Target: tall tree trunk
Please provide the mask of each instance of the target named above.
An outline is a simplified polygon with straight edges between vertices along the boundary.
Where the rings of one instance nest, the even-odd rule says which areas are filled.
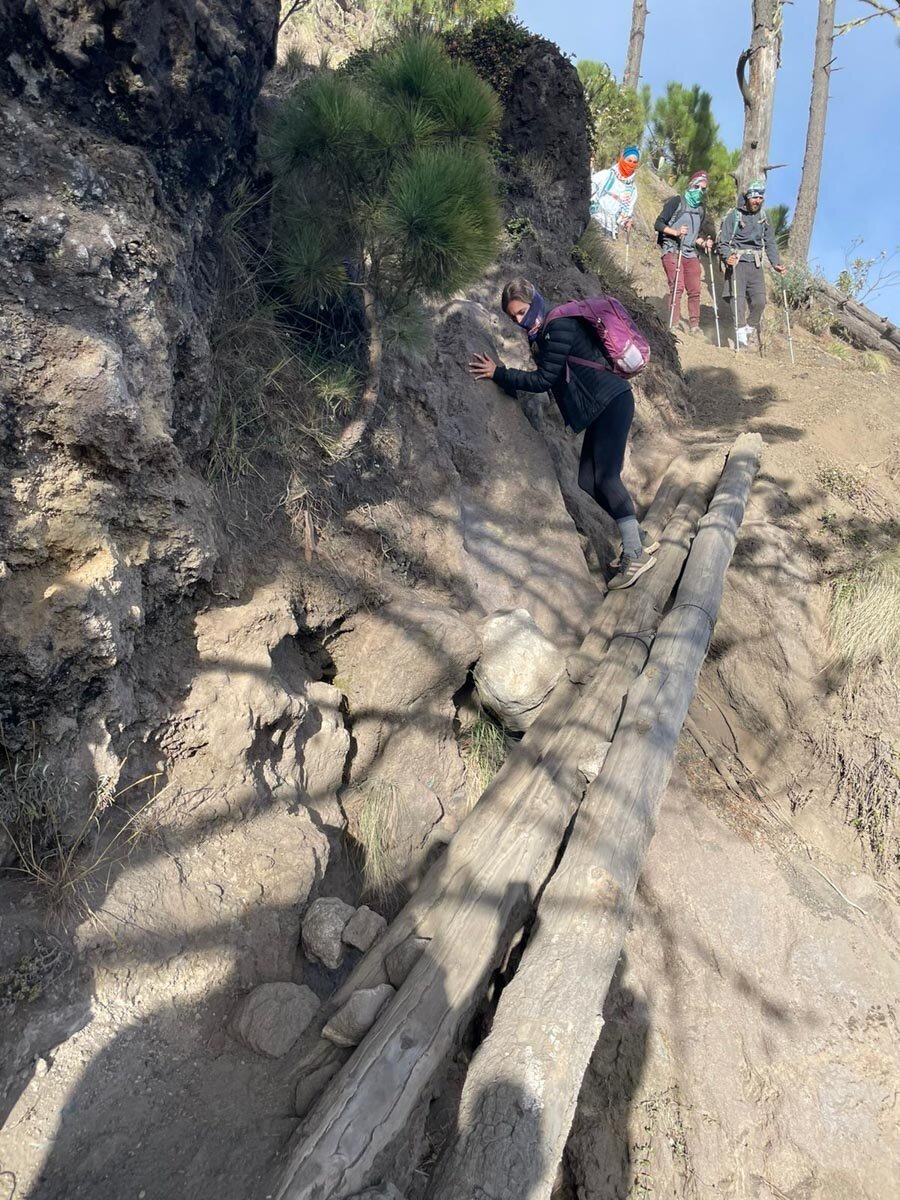
[[[790,249],[792,256],[802,263],[808,259],[817,206],[824,145],[834,36],[835,0],[819,0],[809,119],[802,173],[790,235]]]
[[[750,47],[741,54],[737,66],[737,77],[744,104],[745,121],[738,178],[739,185],[743,187],[753,179],[765,175],[769,167],[769,147],[772,129],[776,76],[779,65],[782,34],[782,0],[752,0],[753,26]]]
[[[640,69],[644,39],[648,0],[634,0],[631,30],[626,60],[622,82],[622,86],[626,88],[637,89],[640,75]]]

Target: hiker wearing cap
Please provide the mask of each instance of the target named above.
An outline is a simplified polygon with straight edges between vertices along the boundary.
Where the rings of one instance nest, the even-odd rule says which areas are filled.
[[[698,251],[702,249],[709,253],[714,243],[715,230],[711,219],[707,217],[704,201],[709,182],[707,172],[700,169],[692,175],[682,196],[676,196],[667,201],[655,223],[658,244],[662,251],[662,262],[669,285],[669,304],[670,324],[678,323],[683,330],[684,326],[681,316],[681,297],[686,289],[688,298],[688,332],[695,335],[700,334],[700,295],[702,272]]]
[[[633,227],[633,215],[637,200],[637,190],[634,176],[640,161],[640,152],[637,146],[626,146],[615,165],[591,175],[591,196],[590,209],[591,215],[608,235],[616,239],[620,229],[629,230]]]
[[[501,296],[502,310],[526,332],[537,365],[534,371],[510,369],[483,354],[474,354],[468,371],[478,380],[492,380],[513,397],[519,390],[532,393],[551,392],[567,425],[576,432],[584,431],[578,477],[579,485],[617,522],[624,546],[614,577],[607,586],[612,589],[628,587],[655,564],[652,555],[658,547],[639,526],[633,501],[621,477],[628,434],[634,417],[634,397],[628,380],[613,372],[611,360],[585,320],[575,316],[553,316],[540,292],[527,279],[519,278],[506,283]]]
[[[739,204],[725,215],[720,228],[717,247],[719,256],[726,266],[726,289],[725,298],[736,305],[735,319],[737,344],[746,346],[755,329],[758,338],[759,325],[766,302],[766,289],[763,265],[765,254],[777,273],[784,273],[771,225],[764,210],[765,180],[759,179],[751,182],[746,188]]]

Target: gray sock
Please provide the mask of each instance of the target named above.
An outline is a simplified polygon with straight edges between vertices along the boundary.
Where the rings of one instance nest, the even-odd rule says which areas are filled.
[[[642,556],[641,530],[637,519],[634,515],[617,520],[622,539],[624,556],[631,558],[638,558]]]

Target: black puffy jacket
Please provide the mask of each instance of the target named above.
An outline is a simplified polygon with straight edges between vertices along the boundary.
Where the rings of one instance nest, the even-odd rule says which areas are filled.
[[[550,391],[554,397],[567,425],[577,433],[584,429],[600,415],[612,399],[631,387],[627,380],[613,373],[601,343],[583,320],[573,317],[561,317],[551,322],[542,329],[537,338],[537,368],[532,371],[521,371],[498,365],[493,380],[511,395],[518,391],[535,392]],[[604,371],[566,361],[570,356],[602,364]]]

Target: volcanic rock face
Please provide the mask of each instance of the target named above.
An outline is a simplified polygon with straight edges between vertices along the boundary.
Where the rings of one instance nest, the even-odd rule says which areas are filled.
[[[253,139],[252,111],[264,67],[271,59],[277,8],[276,0],[229,0],[194,6],[126,0],[114,10],[96,0],[32,0],[2,22],[0,37],[0,170],[4,183],[0,225],[0,596],[4,612],[0,667],[5,683],[1,717],[12,750],[30,736],[83,769],[116,770],[105,748],[118,729],[137,719],[148,697],[136,695],[126,667],[149,622],[211,578],[218,552],[211,495],[191,465],[209,441],[209,346],[205,330],[215,278],[209,230]]]

